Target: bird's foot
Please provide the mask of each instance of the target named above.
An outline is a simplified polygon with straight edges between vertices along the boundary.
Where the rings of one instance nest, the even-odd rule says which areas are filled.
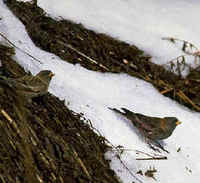
[[[159,142],[155,141],[150,141],[152,142],[149,141],[147,142],[149,146],[151,149],[160,153],[161,151],[160,150],[164,151],[164,152],[168,153],[170,152],[166,150]]]
[[[166,150],[160,143],[156,141],[156,143],[155,141],[156,145],[159,145],[157,146],[165,152],[169,153],[170,152]]]

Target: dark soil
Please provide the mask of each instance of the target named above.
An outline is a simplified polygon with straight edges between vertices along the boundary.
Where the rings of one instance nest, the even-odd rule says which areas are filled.
[[[89,121],[86,121],[81,114],[77,114],[67,108],[64,103],[54,96],[49,93],[41,97],[35,98],[30,102],[24,101],[6,86],[1,85],[0,86],[0,182],[5,183],[42,183],[86,183],[90,182],[95,183],[119,183],[119,180],[113,171],[109,168],[109,161],[104,159],[104,153],[110,148],[107,144],[105,138],[95,133]],[[8,77],[17,78],[26,74],[23,68],[16,63],[11,57],[14,53],[14,49],[6,46],[0,45],[0,59],[2,63],[0,70],[1,75]]]
[[[31,182],[86,183],[90,182],[101,183],[118,183],[119,181],[115,174],[109,167],[109,161],[104,159],[104,153],[110,148],[107,144],[105,138],[95,133],[90,123],[83,119],[82,115],[69,110],[64,104],[65,103],[49,93],[42,97],[36,98],[30,103],[25,103],[9,89],[0,85],[0,182],[7,183]],[[110,37],[87,29],[83,26],[67,20],[55,20],[51,18],[40,8],[35,4],[20,2],[13,0],[6,0],[4,1],[13,13],[22,21],[26,28],[29,35],[35,44],[42,49],[54,53],[64,60],[73,64],[79,63],[84,67],[93,71],[118,73],[122,72],[149,82],[157,88],[160,93],[175,100],[184,105],[199,112],[200,110],[200,98],[199,94],[200,90],[200,69],[192,70],[188,76],[184,78],[166,70],[163,66],[157,65],[151,62],[151,56],[146,56],[143,51],[134,46]],[[2,67],[0,67],[0,74],[9,77],[17,78],[26,74],[23,68],[18,65],[11,57],[14,53],[14,49],[6,46],[0,45],[0,59],[2,63]]]
[[[160,93],[177,101],[193,110],[200,111],[200,99],[199,95],[200,89],[200,74],[199,70],[192,70],[188,77],[183,78],[174,74],[174,73],[167,70],[161,65],[157,65],[151,62],[151,56],[145,56],[143,51],[134,46],[110,37],[104,34],[96,33],[93,31],[87,29],[81,25],[68,20],[55,20],[51,18],[40,8],[35,4],[20,2],[15,1],[17,0],[7,0],[6,3],[12,12],[22,21],[26,28],[29,35],[35,44],[42,49],[54,53],[64,60],[74,64],[78,63],[90,70],[105,72],[116,72],[114,73],[122,72],[127,73],[132,76],[137,77],[153,84],[158,89]],[[194,74],[196,78],[193,78]]]

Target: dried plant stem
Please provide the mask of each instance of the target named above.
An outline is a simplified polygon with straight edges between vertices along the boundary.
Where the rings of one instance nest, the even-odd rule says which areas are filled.
[[[182,59],[187,55],[181,55],[167,62],[168,63],[172,63],[174,61],[181,61],[178,59],[182,58]]]
[[[115,156],[120,162],[123,166],[129,173],[133,178],[137,180],[137,182],[142,183],[143,183],[140,179],[135,176],[134,173],[131,172],[131,171],[125,164],[120,157],[121,153],[120,151],[119,153],[119,148],[115,147],[110,141],[106,139],[107,143],[112,147],[112,151],[115,150],[118,152],[115,154]],[[102,136],[99,130],[92,125],[92,123],[89,124],[91,124],[91,128],[97,132],[100,136]]]
[[[135,160],[165,160],[168,158],[166,156],[154,155],[154,156],[150,154],[146,153],[142,151],[136,150],[137,153],[140,153],[148,156],[151,158],[138,158]]]
[[[184,93],[183,91],[179,90],[177,93],[178,96],[183,99],[186,103],[190,103],[196,110],[200,111],[200,107],[198,107],[198,106],[194,104],[194,102],[187,97]]]
[[[45,127],[41,122],[43,122],[38,118],[37,118],[39,121],[40,125],[44,128],[45,128],[45,132],[47,136],[52,136],[55,140],[57,142],[63,144],[63,146],[62,146],[65,152],[72,152],[73,155],[75,160],[79,163],[87,177],[88,177],[89,180],[92,180],[92,178],[89,173],[86,167],[83,162],[79,157],[78,154],[72,146],[71,146],[61,138],[60,139],[59,135],[56,135],[52,132],[46,128]]]
[[[167,160],[167,157],[165,156],[161,157],[157,157],[147,158],[138,158],[135,160]]]
[[[162,94],[168,93],[169,92],[173,90],[173,88],[169,88],[165,89],[159,92]]]
[[[14,47],[22,52],[35,60],[41,64],[42,64],[42,62],[36,58],[34,57],[30,54],[18,47],[7,38],[6,39],[6,35],[5,37],[1,32],[0,35],[1,36],[10,44]]]
[[[145,152],[138,150],[136,150],[136,153],[140,153],[148,156],[152,158],[154,157],[154,156]]]
[[[5,181],[3,176],[0,174],[0,178],[2,182],[2,183],[6,183],[6,181]]]
[[[170,37],[163,37],[162,40],[167,40],[174,43],[177,41],[182,42],[185,44],[186,47],[186,44],[189,45],[197,50],[199,50],[195,45],[187,41],[176,38]],[[194,54],[197,52],[193,53],[191,53],[184,50],[183,49],[184,52],[190,55],[196,56]]]
[[[73,149],[73,153],[75,157],[75,158],[79,163],[83,170],[90,180],[92,180],[92,179],[88,171],[83,162],[79,157],[77,153],[73,148],[72,151]]]
[[[0,110],[2,114],[10,123],[12,125],[16,131],[18,135],[20,135],[20,131],[16,123],[9,115],[4,109],[2,109]]]
[[[95,60],[89,57],[75,48],[70,44],[66,44],[58,40],[56,41],[60,44],[61,44],[74,51],[88,60],[93,63],[99,66],[107,71],[110,71],[109,68],[108,68],[102,64],[100,64]]]
[[[6,119],[11,123],[14,121],[12,119],[4,109],[1,109],[1,112]]]

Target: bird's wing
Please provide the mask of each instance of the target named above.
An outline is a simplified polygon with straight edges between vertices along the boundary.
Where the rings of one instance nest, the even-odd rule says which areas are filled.
[[[16,82],[20,82],[24,84],[27,84],[31,81],[33,77],[28,75],[25,75],[25,76],[15,79]]]
[[[135,125],[135,126],[143,129],[147,131],[152,131],[152,128],[155,128],[150,124],[149,120],[150,122],[151,119],[143,115],[139,114],[140,115],[136,114],[135,113],[135,117],[132,121]]]
[[[135,114],[135,113],[125,108],[121,108],[125,113],[128,117],[130,115],[131,116]]]
[[[19,86],[20,84],[20,88],[28,92],[30,91],[31,92],[37,92],[35,93],[40,92],[46,90],[47,86],[46,83],[42,82],[42,80],[36,76],[32,76],[26,75],[20,78],[16,79],[16,81],[18,84]]]
[[[22,89],[27,92],[31,92],[38,93],[45,90],[46,88],[44,85],[36,86],[25,85],[21,85],[21,88],[19,89]]]

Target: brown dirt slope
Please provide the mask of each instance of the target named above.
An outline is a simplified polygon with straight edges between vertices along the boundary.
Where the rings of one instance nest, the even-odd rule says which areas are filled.
[[[109,148],[104,137],[97,135],[89,122],[85,121],[81,114],[77,114],[70,110],[64,105],[64,101],[61,101],[57,98],[49,93],[44,96],[33,99],[31,103],[24,101],[9,88],[0,84],[0,182],[5,183],[43,183],[86,183],[90,182],[95,183],[120,183],[114,172],[109,168],[109,161],[104,159],[104,154]],[[11,57],[14,53],[14,49],[0,44],[0,59],[2,63],[2,67],[0,67],[0,74],[7,77],[17,78],[25,74],[24,69],[17,64]]]

